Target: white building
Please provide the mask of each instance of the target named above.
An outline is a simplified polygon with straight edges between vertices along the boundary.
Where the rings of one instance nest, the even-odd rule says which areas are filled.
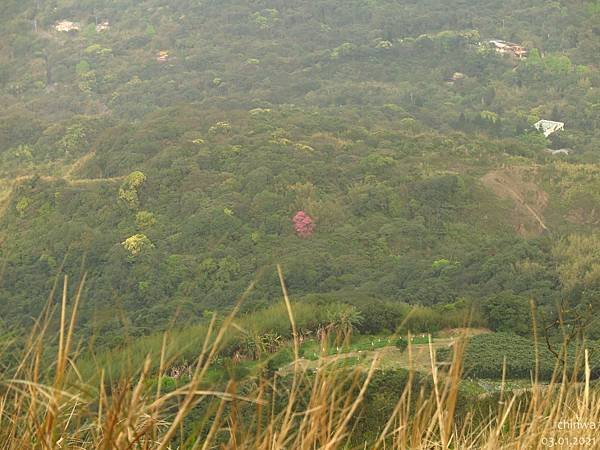
[[[547,137],[552,134],[560,130],[564,130],[564,122],[559,122],[547,120],[541,120],[534,124],[534,126],[538,131],[542,131],[545,137]]]
[[[493,46],[497,53],[504,55],[510,55],[519,58],[519,59],[526,58],[528,53],[527,49],[521,45],[501,40],[494,39],[487,42]]]
[[[63,32],[77,31],[81,30],[79,24],[66,20],[62,20],[64,21],[57,22],[54,27],[56,31]]]
[[[96,32],[100,32],[105,31],[110,29],[110,24],[107,20],[103,22],[96,25]]]
[[[160,51],[157,55],[156,60],[159,62],[167,62],[169,59],[169,53],[166,51]]]

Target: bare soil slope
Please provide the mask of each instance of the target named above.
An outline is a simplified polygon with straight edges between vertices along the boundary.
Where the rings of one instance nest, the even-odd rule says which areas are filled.
[[[545,222],[542,214],[548,203],[548,195],[535,183],[536,167],[507,167],[491,171],[481,178],[482,183],[493,191],[498,197],[512,200],[514,205],[513,212],[510,219],[514,226],[516,232],[525,237],[535,236],[550,231]]]

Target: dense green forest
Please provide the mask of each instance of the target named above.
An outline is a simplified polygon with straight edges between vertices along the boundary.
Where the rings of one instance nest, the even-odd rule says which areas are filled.
[[[218,0],[0,0],[0,448],[216,448],[277,450],[327,448],[548,448],[559,421],[600,422],[600,0]]]
[[[281,298],[274,264],[281,262],[293,297],[319,294],[342,302],[363,297],[383,302],[451,310],[473,308],[482,324],[498,331],[530,333],[530,299],[537,304],[540,317],[551,324],[558,304],[578,318],[597,310],[600,273],[598,263],[600,104],[600,4],[596,1],[492,2],[383,0],[257,1],[5,0],[0,7],[0,314],[5,328],[27,324],[42,311],[57,273],[88,277],[80,317],[80,332],[110,347],[122,342],[124,331],[133,337],[205,320],[211,311],[227,310],[252,281],[257,282],[244,308],[257,311]],[[495,38],[520,43],[530,51],[526,60],[497,54],[486,42]],[[531,125],[541,119],[563,121],[566,129],[546,138]],[[315,222],[310,236],[299,236],[291,219],[302,210]],[[57,31],[56,24],[66,20],[75,23],[79,30]],[[569,155],[552,155],[547,149],[569,148]],[[599,327],[591,327],[591,337],[598,338]]]

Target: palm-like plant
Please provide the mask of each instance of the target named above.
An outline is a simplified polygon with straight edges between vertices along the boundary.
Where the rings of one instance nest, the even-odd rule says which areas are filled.
[[[263,348],[266,352],[270,353],[274,353],[278,350],[282,343],[282,337],[278,334],[274,332],[268,332],[259,337]]]
[[[347,341],[351,336],[353,330],[363,321],[363,317],[359,311],[354,306],[339,304],[335,304],[329,308],[326,315],[328,322],[327,328],[336,338],[336,344]]]

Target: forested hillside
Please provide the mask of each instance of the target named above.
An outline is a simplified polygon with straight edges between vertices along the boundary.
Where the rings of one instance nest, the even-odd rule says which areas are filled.
[[[600,224],[600,4],[596,1],[496,1],[286,0],[258,1],[4,0],[0,6],[0,312],[4,326],[29,323],[43,308],[57,273],[88,277],[80,317],[80,332],[110,346],[121,343],[124,327],[134,336],[150,334],[170,326],[204,321],[210,311],[228,309],[251,282],[257,281],[245,308],[260,310],[281,296],[274,264],[282,263],[291,295],[323,294],[337,300],[360,297],[449,310],[473,306],[491,329],[527,334],[531,298],[550,321],[558,301],[582,315],[598,309]],[[491,38],[520,43],[530,51],[524,59],[499,54],[487,43]],[[565,122],[565,129],[546,138],[532,126],[541,119]],[[313,221],[309,233],[299,233],[292,219],[301,211]],[[73,31],[59,31],[62,21],[73,22]],[[568,149],[568,155],[551,153],[547,150]]]

